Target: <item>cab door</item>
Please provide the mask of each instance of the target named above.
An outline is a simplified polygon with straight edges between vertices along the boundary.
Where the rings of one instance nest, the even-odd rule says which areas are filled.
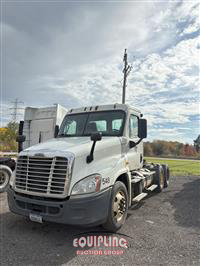
[[[138,140],[138,121],[139,119],[136,115],[130,114],[129,120],[128,131],[128,141],[127,146],[128,144],[127,151],[127,155],[129,164],[129,168],[130,170],[134,170],[140,168],[140,153],[141,155],[140,149],[140,145],[130,148],[129,144],[131,140],[132,141],[136,143]]]

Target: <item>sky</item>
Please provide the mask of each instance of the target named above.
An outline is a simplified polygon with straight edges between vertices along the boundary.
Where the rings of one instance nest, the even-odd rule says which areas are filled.
[[[44,1],[40,0],[12,1],[1,1],[1,126],[5,126],[7,122],[11,120],[12,102],[17,98],[22,102],[21,107],[31,106],[35,107],[52,105],[58,103],[68,108],[114,103],[121,103],[123,72],[123,58],[124,48],[128,49],[128,60],[133,69],[128,76],[126,103],[141,110],[148,121],[148,140],[160,139],[192,143],[200,133],[200,122],[199,53],[200,45],[199,40],[200,28],[199,13],[200,9],[198,1],[74,1]],[[23,119],[23,110],[19,110],[18,119]]]

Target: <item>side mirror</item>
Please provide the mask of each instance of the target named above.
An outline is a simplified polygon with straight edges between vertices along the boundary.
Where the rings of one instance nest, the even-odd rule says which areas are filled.
[[[94,142],[99,141],[102,139],[102,134],[99,132],[95,132],[97,133],[92,133],[91,136],[91,141],[96,141]]]
[[[24,141],[22,141],[22,139],[21,140],[20,142],[20,139],[17,138],[20,137],[18,138],[22,138],[22,135],[23,137],[23,133],[24,121],[21,120],[19,124],[18,135],[18,136],[16,139],[16,140],[18,143],[18,152],[21,152],[23,149],[23,143],[25,140],[25,135],[24,137]]]
[[[16,142],[21,143],[22,143],[26,140],[26,136],[24,135],[18,135],[16,138]]]
[[[55,139],[58,135],[59,131],[59,127],[60,126],[56,125],[54,131],[54,137]]]
[[[147,137],[147,120],[145,119],[139,119],[138,124],[138,137],[141,139],[143,139]]]

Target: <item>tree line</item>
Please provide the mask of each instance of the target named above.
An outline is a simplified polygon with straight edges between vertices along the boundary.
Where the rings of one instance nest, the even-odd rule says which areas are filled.
[[[193,157],[200,158],[200,152],[199,145],[196,144],[198,143],[194,141],[195,145],[188,144],[184,144],[176,141],[167,141],[159,140],[155,140],[152,142],[145,142],[144,145],[144,155],[147,156],[157,156],[176,157]]]

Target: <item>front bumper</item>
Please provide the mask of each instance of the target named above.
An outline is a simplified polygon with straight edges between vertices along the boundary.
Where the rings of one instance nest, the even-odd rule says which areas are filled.
[[[8,198],[8,203],[10,211],[20,215],[27,216],[31,213],[37,214],[41,216],[43,221],[47,221],[59,223],[70,224],[75,225],[90,226],[102,224],[106,221],[108,215],[108,211],[112,188],[111,187],[94,195],[72,198],[62,200],[38,199],[29,197],[29,196],[17,193],[10,187],[7,192]]]

